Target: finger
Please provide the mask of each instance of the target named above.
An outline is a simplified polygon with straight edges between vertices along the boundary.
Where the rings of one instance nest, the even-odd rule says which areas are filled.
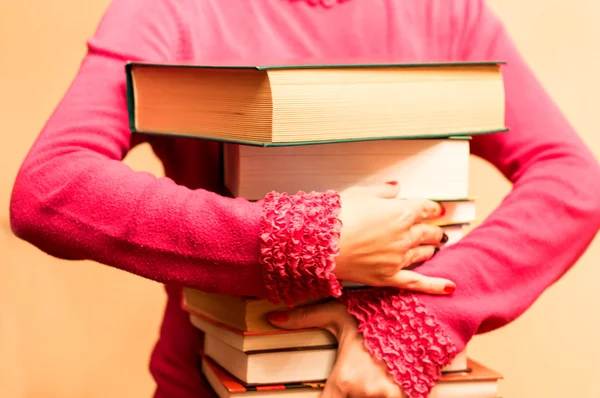
[[[321,328],[326,329],[337,337],[340,327],[339,323],[343,322],[348,314],[342,304],[336,301],[326,303],[310,305],[299,307],[285,311],[276,311],[268,314],[267,319],[275,326],[284,329],[292,329]]]
[[[406,270],[401,270],[386,281],[386,285],[402,289],[430,294],[443,295],[451,294],[455,290],[456,286],[452,281],[444,278],[431,277],[420,274],[414,271]]]
[[[415,264],[421,263],[426,261],[432,258],[436,253],[439,249],[439,247],[432,245],[423,245],[421,246],[413,247],[406,252],[404,256],[404,262],[405,266],[402,268],[407,268]]]
[[[430,200],[424,199],[410,199],[405,201],[406,205],[411,209],[414,214],[414,222],[419,223],[423,221],[437,218],[441,216],[442,212],[442,206],[438,203]]]
[[[436,226],[427,224],[419,223],[420,224],[415,224],[410,228],[409,232],[410,240],[411,238],[412,247],[423,245],[439,245],[444,242],[445,238],[443,228]]]

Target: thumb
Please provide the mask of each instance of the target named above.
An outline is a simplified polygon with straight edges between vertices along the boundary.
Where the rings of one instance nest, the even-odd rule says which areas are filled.
[[[325,329],[335,334],[336,324],[339,318],[339,303],[330,303],[310,305],[299,307],[292,309],[272,312],[267,315],[269,322],[275,326],[284,329],[295,329],[318,328]]]

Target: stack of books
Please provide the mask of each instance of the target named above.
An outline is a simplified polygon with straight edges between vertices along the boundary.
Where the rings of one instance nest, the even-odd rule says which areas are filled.
[[[221,142],[223,153],[220,172],[224,187],[233,196],[259,201],[270,191],[289,193],[332,190],[340,192],[349,187],[399,181],[401,198],[426,198],[440,202],[446,211],[442,218],[427,221],[441,226],[449,237],[448,246],[462,239],[465,227],[476,219],[476,201],[469,197],[469,171],[470,137],[475,134],[501,133],[507,130],[504,124],[504,88],[500,63],[472,63],[399,65],[383,64],[361,65],[351,64],[243,67],[176,65],[129,63],[127,67],[130,125],[134,133],[182,136]],[[289,395],[318,396],[336,359],[337,348],[335,338],[324,330],[281,331],[266,321],[266,313],[285,307],[258,298],[217,295],[184,288],[181,306],[190,314],[190,320],[205,336],[201,370],[218,395],[224,397]],[[444,371],[444,376],[431,393],[431,397],[496,397],[499,375],[461,353]]]
[[[290,383],[283,385],[250,385],[241,382],[209,358],[204,357],[202,364],[202,371],[218,396],[235,398],[244,397],[261,398],[281,396],[291,397],[314,398],[319,398],[325,384],[324,382],[312,382]],[[444,374],[429,395],[429,398],[480,398],[497,397],[498,388],[497,382],[502,376],[494,371],[469,358],[467,370]]]

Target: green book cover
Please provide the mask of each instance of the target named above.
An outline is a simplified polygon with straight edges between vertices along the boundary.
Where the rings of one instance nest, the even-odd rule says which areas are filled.
[[[442,66],[447,67],[490,66],[506,64],[502,61],[483,61],[461,62],[439,62],[417,63],[379,63],[375,62],[365,63],[338,62],[334,63],[297,63],[275,64],[249,65],[209,65],[186,63],[155,63],[149,62],[129,61],[126,66],[129,74],[132,67],[137,66],[170,67],[193,68],[224,69],[251,69],[259,71],[263,70],[308,69],[328,69],[351,68],[403,68],[426,67],[438,67]]]

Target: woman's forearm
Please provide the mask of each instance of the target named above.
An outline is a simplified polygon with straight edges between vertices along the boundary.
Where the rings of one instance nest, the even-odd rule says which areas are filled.
[[[331,274],[333,262],[326,249],[335,244],[331,223],[326,222],[340,210],[332,193],[270,197],[259,203],[251,203],[243,199],[226,198],[205,190],[187,188],[168,178],[158,178],[148,173],[134,171],[121,161],[131,146],[125,91],[125,63],[127,59],[150,60],[176,59],[184,52],[176,10],[161,2],[145,2],[116,2],[109,8],[98,31],[90,41],[89,50],[70,88],[40,134],[23,163],[13,188],[10,211],[12,228],[17,235],[53,256],[75,260],[93,260],[163,283],[189,286],[213,292],[291,300],[311,294],[333,294],[340,287]],[[325,249],[316,252],[308,273],[305,262],[297,263],[297,272],[304,276],[304,286],[291,286],[295,276],[278,270],[280,256],[297,256],[301,249],[285,245],[287,225],[271,226],[273,219],[283,224],[292,214],[300,226],[294,231],[299,237],[310,232],[320,236],[313,241]],[[114,26],[136,20],[136,28],[126,38],[115,34]]]

